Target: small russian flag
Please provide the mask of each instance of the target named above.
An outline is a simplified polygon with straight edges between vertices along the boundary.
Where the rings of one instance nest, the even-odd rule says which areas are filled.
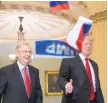
[[[50,4],[51,12],[54,13],[61,10],[65,9],[69,9],[69,5],[70,5],[68,1],[50,1],[49,4]]]
[[[80,52],[81,52],[82,47],[82,43],[85,36],[87,36],[87,34],[89,31],[93,22],[93,21],[84,17],[80,16],[76,24],[73,28],[69,33],[67,37],[67,43],[75,49]]]

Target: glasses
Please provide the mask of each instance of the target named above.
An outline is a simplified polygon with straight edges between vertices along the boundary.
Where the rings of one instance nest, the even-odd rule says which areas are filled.
[[[25,54],[29,54],[27,53],[32,54],[32,51],[18,51],[24,53]]]

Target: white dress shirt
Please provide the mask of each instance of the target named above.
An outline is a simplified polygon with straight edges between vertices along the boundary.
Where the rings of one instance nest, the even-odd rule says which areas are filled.
[[[94,72],[93,67],[90,62],[88,58],[88,60],[89,64],[92,76],[93,85],[94,89],[94,92],[96,92],[96,85],[95,76]],[[80,53],[79,55],[85,67],[86,70],[86,62],[85,58],[87,58]]]
[[[25,68],[18,60],[17,62],[18,66],[22,76],[22,77],[24,81],[24,68]],[[27,65],[26,69],[27,67],[27,71],[29,76],[29,80],[30,80],[29,69]]]

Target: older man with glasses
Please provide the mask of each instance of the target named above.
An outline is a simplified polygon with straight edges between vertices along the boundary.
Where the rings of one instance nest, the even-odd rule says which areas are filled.
[[[32,55],[32,49],[30,45],[26,42],[22,42],[18,44],[17,45],[15,50],[16,58],[17,56],[17,61],[13,64],[6,66],[0,69],[0,103],[1,103],[1,97],[2,99],[2,103],[42,103],[43,101],[42,89],[41,88],[39,76],[39,71],[38,69],[34,67],[29,65],[31,61]]]

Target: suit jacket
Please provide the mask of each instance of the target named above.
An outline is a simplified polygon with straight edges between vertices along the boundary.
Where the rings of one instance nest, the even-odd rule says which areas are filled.
[[[62,103],[88,103],[90,102],[89,98],[90,92],[90,83],[87,75],[86,72],[84,65],[79,55],[78,54],[75,58],[63,59],[61,65],[59,73],[59,77],[58,82],[60,87],[64,92],[62,100]],[[93,67],[95,75],[96,83],[96,99],[97,103],[104,103],[104,101],[101,89],[100,84],[98,73],[98,68],[97,64],[93,61],[89,59],[89,60],[91,63]],[[71,78],[73,80],[72,84],[73,86],[73,90],[71,94],[67,94],[66,96],[65,89],[66,84],[70,81]]]
[[[34,68],[34,67],[29,65],[28,68],[29,66],[29,71],[31,83],[31,91],[29,99],[28,99],[24,83],[22,76],[18,67],[17,63],[13,64],[12,64],[4,67],[0,69],[0,103],[42,103],[43,99],[42,101],[43,98],[42,93],[41,86],[40,84],[39,73],[38,69]]]

